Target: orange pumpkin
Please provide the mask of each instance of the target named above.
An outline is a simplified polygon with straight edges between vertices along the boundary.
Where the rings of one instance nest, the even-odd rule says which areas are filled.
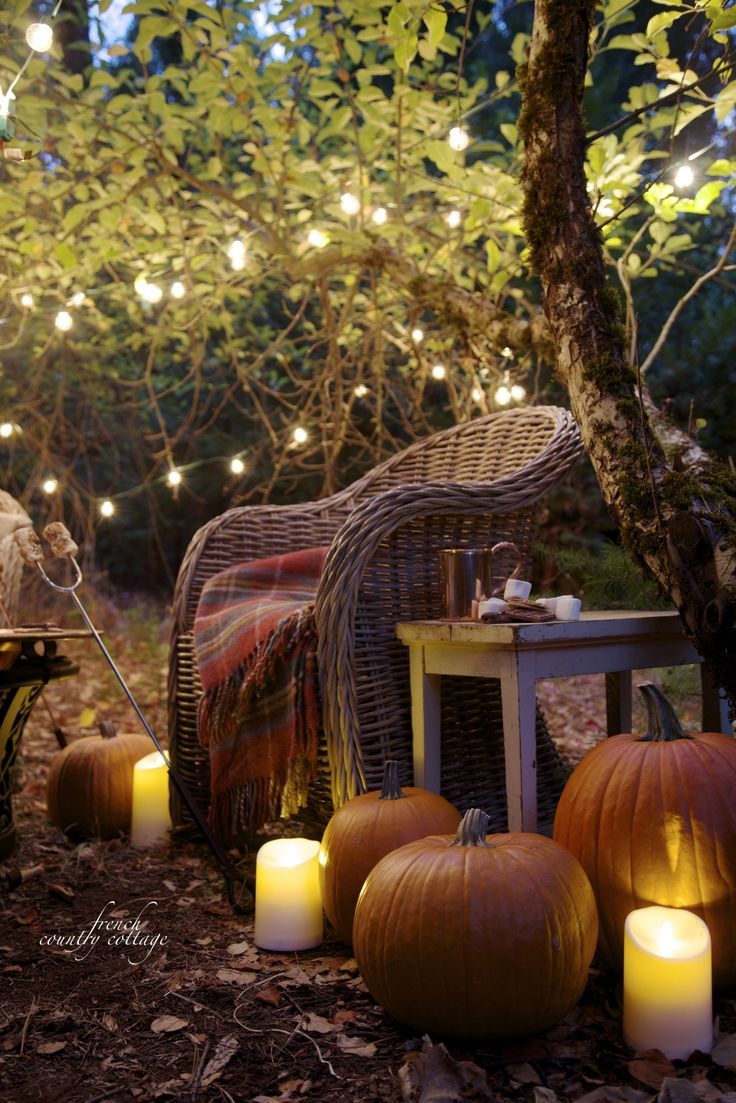
[[[359,898],[354,921],[354,951],[361,974],[373,997],[395,1018],[415,1029],[469,1038],[520,1037],[546,1029],[563,1017],[577,1002],[584,989],[597,938],[597,916],[592,889],[579,863],[564,849],[545,837],[528,833],[485,835],[489,816],[475,808],[466,814],[455,836],[434,836],[410,843],[385,856],[369,874]]]
[[[557,808],[552,837],[578,857],[590,880],[598,902],[600,925],[598,955],[604,966],[621,971],[623,963],[624,922],[630,911],[653,904],[690,909],[703,918],[711,933],[714,984],[723,988],[736,980],[736,740],[720,733],[685,733],[669,702],[653,684],[640,685],[649,712],[647,734],[622,734],[604,740],[581,761],[567,782]]]
[[[347,802],[334,814],[325,831],[320,851],[319,864],[323,906],[328,919],[341,938],[350,945],[352,939],[352,927],[356,903],[365,878],[378,861],[387,853],[408,842],[427,835],[454,831],[460,821],[460,813],[443,797],[417,787],[400,788],[397,761],[390,760],[385,763],[382,790],[360,795]]]
[[[94,837],[111,838],[122,832],[129,833],[131,821],[133,775],[134,763],[151,752],[151,740],[144,734],[117,734],[113,725],[102,721],[99,735],[84,737],[68,745],[53,760],[47,780],[47,808],[50,821],[74,838]]]

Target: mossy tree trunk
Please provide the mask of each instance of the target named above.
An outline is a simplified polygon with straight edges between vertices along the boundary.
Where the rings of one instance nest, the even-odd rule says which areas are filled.
[[[586,140],[582,104],[589,35],[595,4],[587,0],[537,0],[530,56],[520,75],[523,99],[520,123],[525,146],[524,219],[533,267],[543,284],[545,312],[554,338],[558,377],[567,390],[608,509],[620,527],[623,542],[679,609],[688,633],[716,678],[736,705],[736,475],[726,466],[710,461],[690,440],[673,455],[658,430],[659,417],[627,356],[616,291],[607,284],[601,241],[591,213],[584,171]]]

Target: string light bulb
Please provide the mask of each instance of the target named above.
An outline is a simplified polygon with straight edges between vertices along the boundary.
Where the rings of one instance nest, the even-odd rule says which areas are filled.
[[[245,465],[243,461],[240,457],[234,457],[230,462],[230,471],[234,474],[239,475],[243,473],[245,469]]]
[[[510,389],[510,396],[513,401],[520,402],[526,397],[526,390],[521,384],[513,384]]]
[[[356,215],[360,209],[360,202],[358,198],[349,191],[345,191],[340,198],[340,205],[343,212],[350,216]]]
[[[460,126],[455,126],[449,131],[448,140],[450,147],[454,150],[460,152],[466,149],[470,140],[469,134]]]
[[[43,482],[41,489],[48,495],[54,494],[58,487],[58,483],[57,479],[50,477]]]
[[[144,297],[144,294],[148,285],[148,279],[144,276],[140,275],[135,278],[133,286],[136,292],[140,297]]]
[[[112,501],[108,499],[101,501],[99,508],[99,512],[104,518],[109,518],[113,516],[115,512],[115,507]]]
[[[170,288],[170,293],[173,298],[178,299],[183,298],[186,292],[185,285],[180,281],[175,281]]]
[[[29,291],[21,295],[20,300],[21,306],[27,309],[31,309],[34,305],[34,297]]]
[[[142,294],[142,298],[149,304],[154,305],[161,301],[163,294],[163,290],[158,284],[147,282]]]
[[[483,397],[482,392],[478,387],[472,389],[471,395],[472,399],[475,403],[480,403]]]
[[[69,301],[69,304],[76,307],[81,306],[84,302],[86,297],[84,292],[78,291],[73,294]]]
[[[677,188],[688,188],[693,184],[695,177],[692,167],[688,164],[682,164],[677,169],[674,176],[674,183]]]
[[[13,424],[9,422],[3,422],[0,426],[0,437],[7,439],[12,436],[14,429]]]
[[[498,387],[494,395],[494,400],[498,406],[507,406],[511,400],[511,389],[504,383]]]
[[[181,472],[175,468],[169,471],[166,480],[167,484],[171,487],[175,487],[181,484],[182,480]]]
[[[434,379],[439,381],[445,379],[447,373],[444,365],[440,364],[435,364],[431,369],[431,374]]]
[[[321,249],[325,247],[328,243],[328,238],[321,230],[314,228],[309,231],[307,238],[307,242],[310,246]]]
[[[308,438],[308,434],[306,429],[298,425],[293,431],[293,439],[295,443],[302,444],[306,442]]]
[[[29,47],[33,50],[40,53],[48,52],[53,43],[53,30],[48,24],[35,22],[29,25],[26,31],[26,41]]]
[[[236,271],[242,270],[245,266],[246,260],[246,251],[244,241],[237,239],[230,243],[228,247],[227,252],[231,265],[232,269]]]
[[[54,323],[56,328],[62,332],[69,332],[73,326],[73,319],[71,314],[65,310],[61,310],[56,314]]]
[[[451,228],[458,228],[461,224],[462,220],[462,216],[460,211],[456,209],[452,209],[446,216],[446,223]]]
[[[366,385],[362,383],[359,384],[354,387],[354,395],[359,398],[362,398],[366,396],[368,392],[368,389]]]
[[[372,220],[375,224],[380,226],[386,224],[388,213],[385,207],[377,207],[372,214]]]

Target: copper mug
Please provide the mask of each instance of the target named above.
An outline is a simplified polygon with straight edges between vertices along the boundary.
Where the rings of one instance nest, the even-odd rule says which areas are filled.
[[[508,578],[516,578],[521,570],[522,560],[520,549],[513,542],[503,541],[490,547],[451,548],[440,550],[440,571],[444,618],[478,620],[478,603],[502,591]],[[514,571],[494,587],[493,581],[492,560],[495,553],[503,550],[513,551],[518,559]]]

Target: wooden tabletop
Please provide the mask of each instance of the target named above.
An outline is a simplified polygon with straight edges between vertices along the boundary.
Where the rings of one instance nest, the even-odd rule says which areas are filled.
[[[583,612],[579,621],[553,621],[530,623],[496,623],[490,624],[465,620],[433,620],[401,622],[396,625],[396,634],[406,645],[416,641],[442,643],[458,643],[484,645],[549,644],[599,642],[609,639],[623,640],[647,637],[683,637],[683,628],[677,611],[632,611],[612,610],[607,611]]]
[[[22,642],[28,640],[43,640],[89,638],[92,634],[89,629],[65,628],[47,624],[43,625],[39,624],[9,628],[0,628],[0,642],[13,641]]]

